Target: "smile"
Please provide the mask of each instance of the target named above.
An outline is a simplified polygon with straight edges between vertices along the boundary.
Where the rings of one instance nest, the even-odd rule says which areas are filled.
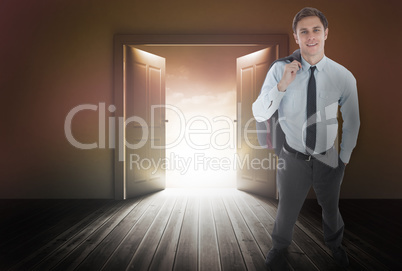
[[[308,47],[312,47],[317,45],[319,43],[316,43],[312,44],[307,44]]]

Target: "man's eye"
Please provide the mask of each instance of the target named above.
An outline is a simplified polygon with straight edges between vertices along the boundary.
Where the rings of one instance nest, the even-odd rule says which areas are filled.
[[[314,32],[319,32],[321,30],[319,29],[315,29]]]
[[[308,32],[306,31],[301,31],[301,34],[306,34]]]

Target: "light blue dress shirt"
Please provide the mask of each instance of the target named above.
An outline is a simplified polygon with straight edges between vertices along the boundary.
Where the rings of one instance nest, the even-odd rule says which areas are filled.
[[[341,65],[330,59],[324,56],[322,60],[315,65],[317,68],[314,74],[316,82],[317,98],[317,111],[316,115],[317,129],[317,138],[315,152],[320,153],[327,151],[334,145],[338,130],[338,123],[337,119],[338,105],[340,105],[343,121],[340,157],[343,162],[348,163],[350,159],[352,151],[356,145],[360,124],[357,89],[355,79],[351,72]],[[305,144],[307,121],[307,114],[306,110],[307,100],[307,87],[310,74],[310,64],[302,58],[302,68],[297,72],[295,80],[290,84],[285,92],[281,92],[277,89],[277,85],[283,75],[284,67],[287,63],[283,61],[275,63],[268,73],[259,96],[252,106],[253,114],[257,122],[261,122],[270,118],[277,109],[278,109],[280,125],[285,134],[286,140],[291,147],[300,152],[306,153],[306,144]]]

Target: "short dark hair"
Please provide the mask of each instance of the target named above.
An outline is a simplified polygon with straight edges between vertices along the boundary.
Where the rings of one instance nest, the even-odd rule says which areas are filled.
[[[296,28],[299,21],[306,17],[315,16],[316,16],[319,18],[323,25],[325,31],[328,27],[328,22],[326,17],[325,16],[322,12],[315,8],[309,7],[305,7],[296,14],[293,20],[293,30],[295,34],[296,32]]]

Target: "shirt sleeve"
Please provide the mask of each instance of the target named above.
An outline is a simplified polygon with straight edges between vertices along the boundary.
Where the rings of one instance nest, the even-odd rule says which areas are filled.
[[[261,122],[266,120],[270,118],[275,112],[279,107],[280,102],[284,96],[285,92],[280,92],[277,87],[278,82],[279,82],[278,78],[278,74],[280,73],[278,66],[279,66],[277,61],[271,68],[268,72],[261,90],[260,94],[252,106],[253,115],[257,122]]]
[[[341,160],[345,163],[349,163],[352,152],[356,145],[360,124],[358,97],[356,81],[352,74],[348,70],[347,73],[344,78],[345,78],[345,85],[343,90],[343,94],[340,100],[341,111],[343,120],[342,132],[342,136],[340,156]]]

